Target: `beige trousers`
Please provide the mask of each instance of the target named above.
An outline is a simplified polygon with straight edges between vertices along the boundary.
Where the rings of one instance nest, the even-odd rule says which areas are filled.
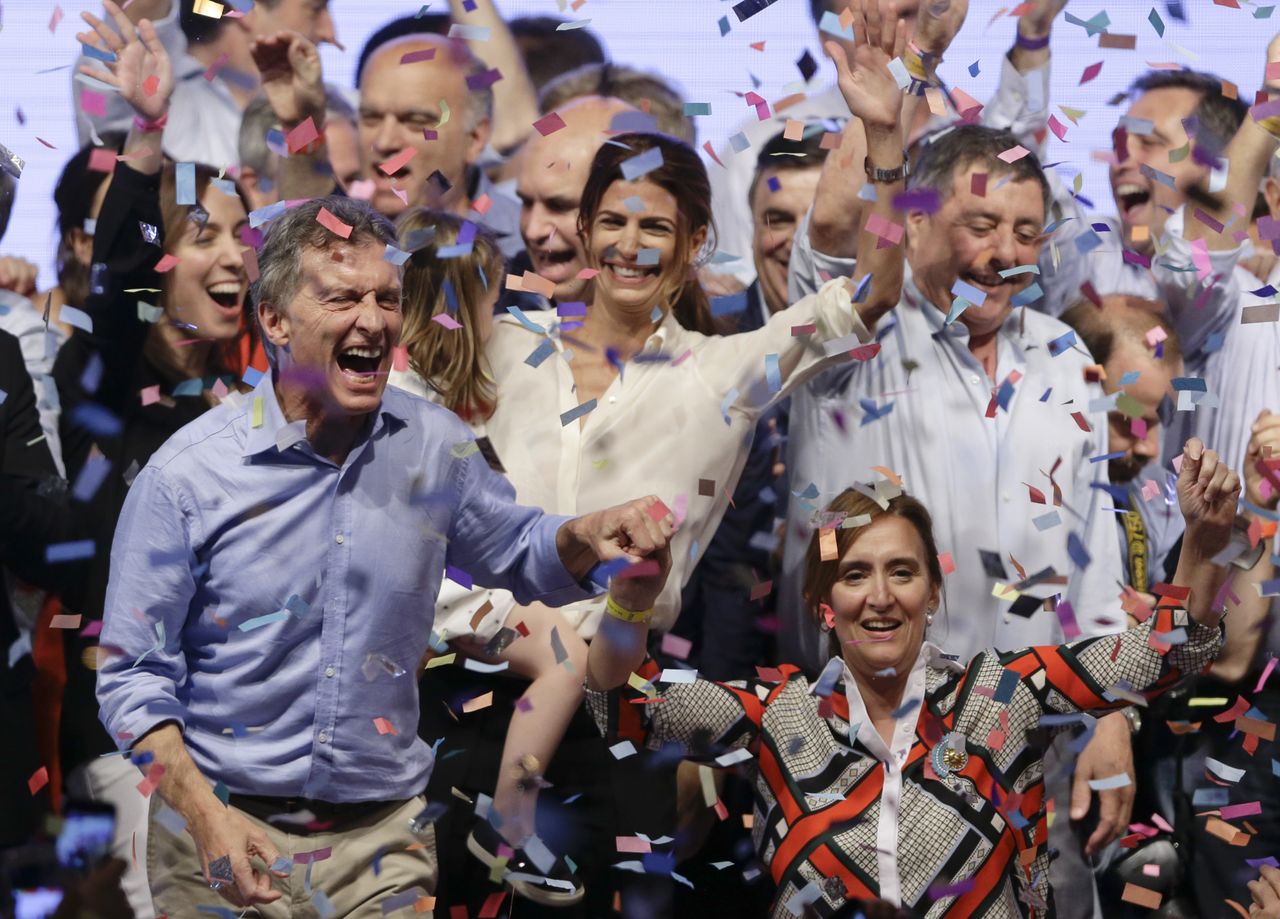
[[[173,919],[207,919],[211,916],[243,916],[252,919],[325,919],[343,917],[382,919],[384,902],[392,898],[412,910],[404,915],[432,917],[430,908],[418,913],[412,909],[422,898],[434,895],[438,866],[433,828],[421,836],[410,831],[410,823],[426,806],[425,797],[420,795],[397,806],[391,805],[364,818],[344,821],[323,832],[301,834],[286,832],[251,815],[244,817],[265,831],[282,856],[293,863],[291,877],[273,879],[273,886],[284,895],[275,902],[242,910],[234,907],[206,884],[193,838],[185,830],[175,836],[156,816],[162,805],[158,795],[152,795],[147,853],[147,870],[156,914]],[[329,857],[298,862],[294,858],[329,848]]]

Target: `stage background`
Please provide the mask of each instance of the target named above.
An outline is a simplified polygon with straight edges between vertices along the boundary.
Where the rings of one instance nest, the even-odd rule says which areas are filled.
[[[614,61],[660,71],[676,83],[688,101],[710,103],[712,115],[697,118],[700,142],[710,139],[719,151],[750,110],[736,93],[752,89],[754,76],[765,99],[775,100],[798,88],[797,60],[807,47],[822,64],[812,85],[824,86],[835,77],[832,65],[822,56],[806,0],[781,0],[741,24],[726,0],[590,0],[576,11],[559,11],[556,0],[497,0],[504,15],[550,14],[573,20],[586,18]],[[1066,143],[1052,141],[1045,157],[1069,175],[1084,170],[1083,192],[1104,214],[1113,208],[1104,166],[1092,156],[1109,148],[1109,135],[1121,110],[1106,103],[1149,64],[1176,63],[1212,72],[1239,85],[1242,97],[1250,100],[1261,79],[1267,42],[1280,24],[1280,17],[1270,18],[1271,6],[1240,0],[1241,9],[1223,5],[1237,0],[1182,0],[1188,21],[1180,22],[1170,14],[1167,1],[1076,2],[1065,11],[1085,21],[1104,11],[1110,20],[1109,33],[1137,36],[1136,50],[1103,49],[1083,28],[1059,18],[1053,38],[1054,59],[1050,107],[1067,127]],[[25,257],[41,265],[41,288],[53,286],[52,260],[55,244],[52,190],[63,163],[75,150],[70,65],[76,54],[80,10],[102,11],[94,0],[3,0],[0,42],[0,141],[27,160],[11,224],[0,251]],[[973,0],[968,20],[940,69],[944,79],[983,102],[990,96],[1015,27],[1007,12],[1018,0]],[[350,88],[358,52],[366,37],[386,20],[418,11],[421,3],[383,0],[332,0],[332,10],[345,53],[328,46],[322,52],[327,80]],[[1101,73],[1087,85],[1078,85],[1085,68],[1102,61]],[[1086,112],[1073,126],[1058,108],[1060,104]],[[1165,27],[1162,39],[1148,18],[1153,8]],[[719,21],[726,16],[731,30],[722,37]],[[63,18],[52,32],[49,27],[59,7]],[[764,41],[763,52],[749,46]],[[430,8],[448,8],[438,0]],[[968,71],[977,62],[977,76]]]

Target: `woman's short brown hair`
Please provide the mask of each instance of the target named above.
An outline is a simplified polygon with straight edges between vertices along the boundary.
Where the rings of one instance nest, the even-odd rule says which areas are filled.
[[[933,533],[931,515],[922,503],[905,492],[889,500],[887,509],[860,491],[850,488],[845,490],[828,505],[826,515],[828,525],[834,525],[837,550],[835,559],[823,560],[820,546],[821,528],[815,528],[805,558],[803,595],[813,618],[821,623],[820,606],[829,602],[839,571],[839,562],[869,524],[884,516],[900,517],[912,525],[920,536],[924,548],[926,569],[932,585],[942,588],[943,576]],[[841,527],[840,522],[864,516],[870,517],[866,524],[859,526]]]

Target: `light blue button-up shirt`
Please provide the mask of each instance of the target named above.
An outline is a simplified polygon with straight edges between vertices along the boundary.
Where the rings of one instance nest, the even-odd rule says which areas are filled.
[[[427,649],[441,577],[447,563],[473,577],[476,583],[511,590],[522,603],[538,600],[555,605],[589,596],[560,562],[554,536],[565,519],[514,503],[512,486],[488,467],[467,427],[448,411],[389,387],[368,431],[341,466],[315,454],[302,435],[302,422],[286,423],[269,377],[235,405],[225,403],[176,433],[139,474],[128,495],[115,537],[102,640],[110,655],[98,671],[102,721],[122,749],[165,720],[179,723],[191,756],[204,774],[236,793],[304,797],[335,802],[405,799],[423,791],[433,765],[432,749],[418,737],[417,665]]]

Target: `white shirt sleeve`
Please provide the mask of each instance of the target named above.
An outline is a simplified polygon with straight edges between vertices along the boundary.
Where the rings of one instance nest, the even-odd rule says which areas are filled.
[[[981,112],[981,123],[988,127],[1010,130],[1018,139],[1020,144],[1043,158],[1043,144],[1037,140],[1047,129],[1050,69],[1049,65],[1023,73],[1016,68],[1005,54],[1002,58],[1001,74],[995,94]]]
[[[788,268],[788,295],[791,302],[796,303],[805,297],[816,293],[823,284],[835,277],[851,277],[856,267],[856,259],[832,257],[817,251],[812,245],[809,233],[812,211],[812,205],[803,218],[793,238],[792,252]]]

